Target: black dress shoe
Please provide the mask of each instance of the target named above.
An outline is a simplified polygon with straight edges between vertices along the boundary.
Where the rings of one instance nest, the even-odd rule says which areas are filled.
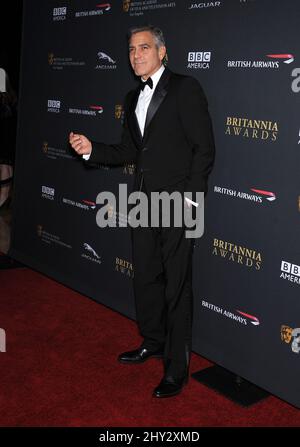
[[[171,376],[167,376],[163,377],[163,378],[158,386],[154,389],[153,394],[154,397],[162,398],[163,397],[171,397],[176,395],[180,393],[183,387],[188,381],[188,375],[184,377],[179,379],[178,379]]]
[[[120,363],[135,364],[142,363],[149,359],[150,358],[163,358],[164,352],[165,351],[161,348],[157,350],[151,350],[144,348],[139,348],[139,349],[131,351],[125,352],[119,355],[118,360]]]

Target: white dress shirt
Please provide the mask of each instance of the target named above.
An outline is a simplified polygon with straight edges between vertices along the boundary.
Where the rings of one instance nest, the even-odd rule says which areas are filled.
[[[138,122],[142,136],[143,136],[147,112],[150,103],[154,92],[157,85],[159,81],[161,76],[165,69],[164,65],[162,65],[151,77],[153,84],[153,88],[151,89],[148,84],[140,92],[138,100],[135,111]],[[141,77],[141,82],[147,82],[142,79]]]

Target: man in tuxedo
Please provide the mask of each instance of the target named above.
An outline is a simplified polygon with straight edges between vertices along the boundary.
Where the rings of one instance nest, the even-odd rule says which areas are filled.
[[[166,55],[166,46],[161,30],[152,26],[131,29],[129,35],[129,56],[131,65],[136,76],[140,77],[140,86],[127,94],[124,106],[124,127],[121,142],[117,144],[108,144],[91,141],[83,135],[71,132],[69,138],[71,146],[90,163],[98,163],[110,165],[136,164],[136,174],[134,188],[147,194],[164,191],[171,193],[177,190],[184,196],[191,192],[193,201],[186,201],[185,206],[191,206],[194,201],[196,192],[206,192],[208,176],[212,168],[214,157],[214,142],[211,122],[204,93],[198,81],[192,77],[176,74],[163,65]],[[188,381],[191,347],[193,298],[192,293],[192,265],[193,239],[185,237],[185,226],[178,227],[171,223],[170,227],[142,227],[132,228],[133,263],[135,272],[134,286],[137,322],[143,341],[139,348],[121,354],[118,359],[121,363],[137,364],[152,358],[163,358],[164,376],[153,392],[154,397],[168,397],[177,395]]]

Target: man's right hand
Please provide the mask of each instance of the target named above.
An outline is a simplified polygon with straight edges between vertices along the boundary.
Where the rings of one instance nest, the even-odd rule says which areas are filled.
[[[69,142],[73,149],[80,155],[88,155],[91,153],[92,149],[92,145],[89,139],[84,136],[85,135],[77,134],[71,132],[69,136]]]

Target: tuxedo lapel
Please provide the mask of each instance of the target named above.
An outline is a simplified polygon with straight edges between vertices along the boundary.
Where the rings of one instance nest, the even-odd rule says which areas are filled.
[[[142,144],[142,141],[146,138],[149,127],[157,111],[164,99],[168,91],[168,82],[171,75],[171,71],[166,67],[158,83],[154,92],[148,108],[146,118],[144,132],[144,136],[142,136],[136,115],[135,111],[139,97],[140,89],[138,88],[134,91],[129,108],[128,123],[138,147]]]
[[[133,97],[130,106],[128,119],[130,128],[138,146],[140,146],[143,138],[140,129],[136,115],[135,111],[140,91],[138,87],[134,92]]]
[[[171,71],[166,67],[158,83],[154,92],[150,103],[147,112],[145,126],[143,139],[146,139],[150,124],[154,117],[157,111],[164,99],[168,91],[168,84],[171,73]]]

